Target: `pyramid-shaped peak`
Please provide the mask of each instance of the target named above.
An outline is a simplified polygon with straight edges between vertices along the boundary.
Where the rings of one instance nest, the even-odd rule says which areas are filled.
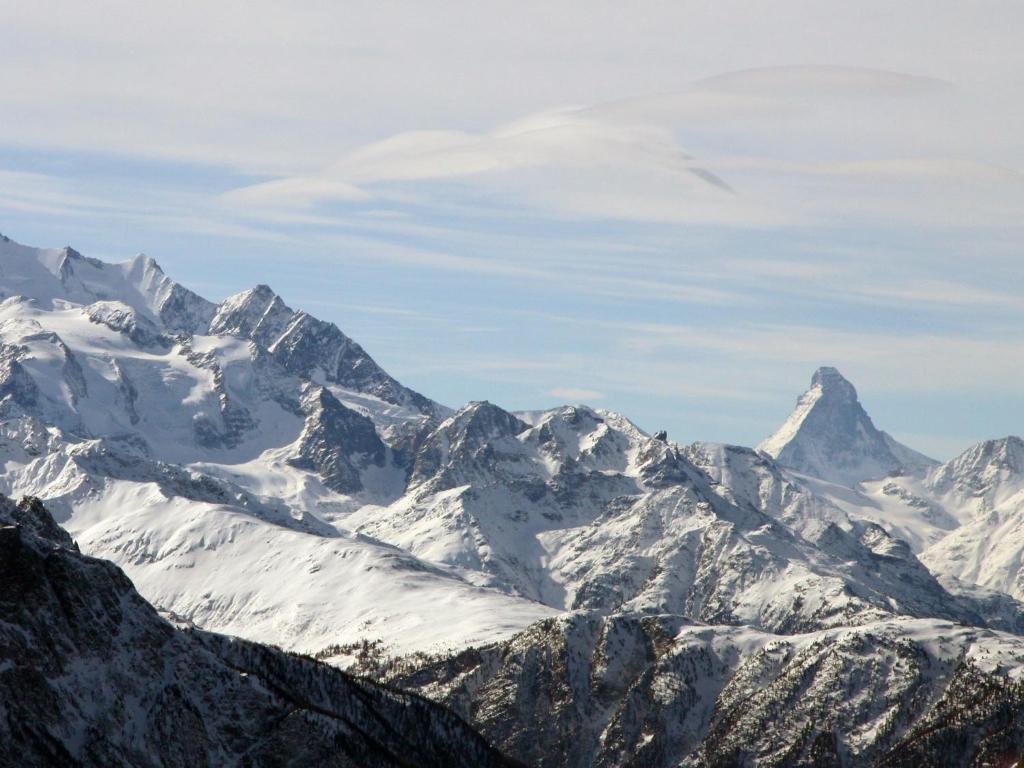
[[[274,300],[280,298],[270,286],[262,283],[241,291],[229,297],[221,303],[225,306],[239,306],[246,305],[256,302],[267,304]]]
[[[810,388],[800,397],[794,410],[783,425],[759,446],[760,450],[768,454],[781,464],[805,474],[847,485],[882,477],[892,472],[913,471],[934,464],[932,460],[900,444],[887,434],[877,429],[858,400],[856,388],[833,367],[820,367],[813,375]]]
[[[268,285],[262,284],[258,285],[227,298],[219,305],[209,327],[208,333],[233,335],[252,339],[268,348],[281,334],[295,314]]]
[[[837,368],[828,366],[818,367],[812,377],[811,388],[820,388],[823,394],[838,395],[851,400],[857,400],[857,393],[855,387],[840,372]]]
[[[236,312],[240,310],[264,312],[270,306],[278,306],[285,307],[284,302],[276,292],[266,284],[257,284],[256,286],[244,290],[225,299],[219,306],[219,314],[227,312]]]

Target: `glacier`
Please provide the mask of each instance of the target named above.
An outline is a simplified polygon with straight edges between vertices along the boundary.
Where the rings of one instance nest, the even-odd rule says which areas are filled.
[[[756,448],[700,442],[681,444],[645,432],[620,413],[578,405],[515,414],[483,400],[452,409],[402,385],[340,329],[288,304],[265,284],[213,303],[173,281],[146,255],[113,265],[70,249],[38,249],[0,241],[0,494],[40,499],[86,555],[116,562],[145,599],[183,624],[316,657],[444,702],[511,756],[537,765],[664,765],[913,764],[944,726],[928,720],[957,705],[957,690],[993,691],[1001,712],[1017,699],[1024,630],[1024,442],[1013,436],[982,442],[946,464],[927,458],[875,426],[851,384],[832,366],[818,369],[789,419]],[[963,760],[983,761],[993,754],[996,714],[977,714],[970,736],[959,734]],[[768,733],[776,699],[793,703],[783,725]]]

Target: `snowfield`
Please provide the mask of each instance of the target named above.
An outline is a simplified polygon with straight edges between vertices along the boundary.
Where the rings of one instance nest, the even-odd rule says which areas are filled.
[[[1013,701],[1024,660],[1024,572],[1024,443],[1017,436],[988,441],[941,465],[876,429],[849,382],[834,368],[819,368],[789,419],[756,449],[697,442],[683,446],[645,433],[621,414],[579,405],[516,414],[482,401],[453,410],[403,386],[337,327],[294,309],[263,284],[215,305],[173,281],[147,256],[111,265],[66,249],[33,249],[0,239],[0,493],[40,498],[86,554],[115,561],[149,602],[187,624],[357,666],[450,704],[514,756],[531,761],[547,748],[555,765],[617,764],[627,754],[649,755],[649,765],[706,765],[736,749],[766,765],[787,765],[788,756],[839,755],[852,764],[931,744],[923,735],[908,747],[901,740],[965,686],[1003,685],[1000,701]],[[773,743],[763,732],[774,711],[765,689],[790,699],[794,713]],[[819,743],[808,736],[833,704],[849,721]],[[522,704],[540,694],[573,709],[564,722]],[[580,738],[588,746],[575,757],[565,748]],[[804,691],[785,681],[801,674],[810,682]],[[568,688],[541,690],[560,674]],[[367,659],[367,648],[402,663]]]

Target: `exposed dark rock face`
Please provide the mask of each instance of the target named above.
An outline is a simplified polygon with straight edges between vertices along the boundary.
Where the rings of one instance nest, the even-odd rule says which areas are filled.
[[[102,325],[122,334],[141,347],[169,347],[172,342],[170,337],[162,333],[154,323],[131,307],[120,302],[102,301],[87,306],[83,310],[91,322]]]
[[[322,321],[301,311],[293,311],[267,285],[259,285],[220,303],[207,331],[212,334],[227,334],[253,340],[258,346],[267,351],[282,368],[303,378],[316,379],[319,373],[327,382],[376,397],[386,402],[415,408],[428,416],[438,416],[443,410],[436,403],[405,387],[388,374],[357,344],[332,323]]]
[[[529,427],[513,415],[486,401],[469,403],[423,437],[418,446],[410,478],[410,485],[416,485],[430,480],[432,489],[441,490],[468,482],[475,478],[493,473],[501,461],[516,461],[520,451],[514,437]]]
[[[0,408],[9,413],[13,407],[20,409],[28,409],[34,407],[39,395],[37,385],[31,376],[19,362],[19,358],[23,351],[21,347],[9,344],[0,344]]]
[[[298,455],[288,460],[293,466],[317,472],[328,488],[344,493],[355,493],[362,490],[361,471],[371,466],[384,467],[387,451],[370,419],[344,406],[324,387],[308,384],[301,400],[302,410],[307,416],[298,447]]]
[[[172,626],[138,595],[125,575],[110,562],[83,556],[37,500],[25,500],[19,505],[0,499],[0,766],[185,766],[208,765],[381,767],[400,766],[505,766],[510,764],[454,714],[421,698],[362,681],[314,661],[255,644]]]
[[[430,695],[463,715],[501,750],[530,764],[548,768],[634,767],[830,766],[1013,766],[1024,754],[1024,685],[994,671],[985,671],[964,655],[974,643],[993,643],[981,656],[1012,661],[1024,648],[1024,642],[950,624],[896,621],[797,636],[759,635],[743,629],[703,626],[677,616],[579,614],[538,623],[506,643],[443,657],[369,661],[363,669],[395,684]]]
[[[880,768],[912,768],[929,765],[964,765],[1009,768],[1020,765],[1024,754],[1024,684],[1001,677],[982,674],[968,664],[959,667],[940,699],[924,717],[920,718],[897,745],[878,761]]]
[[[180,333],[195,334],[204,332],[215,312],[217,306],[167,277],[155,260],[141,253],[131,261],[127,279],[144,298],[162,327],[169,333]]]

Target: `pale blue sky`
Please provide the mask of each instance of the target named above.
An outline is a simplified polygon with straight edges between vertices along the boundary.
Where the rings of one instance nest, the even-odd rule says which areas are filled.
[[[6,43],[0,50],[0,232],[32,246],[72,245],[87,254],[118,261],[144,250],[174,277],[214,300],[264,281],[294,305],[336,322],[404,382],[449,405],[485,398],[515,410],[580,400],[621,411],[648,429],[667,428],[674,438],[756,443],[783,419],[818,364],[837,365],[857,386],[876,424],[941,459],[982,438],[1024,432],[1024,268],[1021,212],[1024,208],[1024,58],[1019,46],[1024,10],[1018,2],[779,2],[655,3],[319,3],[273,4],[25,3],[0,0]]]

